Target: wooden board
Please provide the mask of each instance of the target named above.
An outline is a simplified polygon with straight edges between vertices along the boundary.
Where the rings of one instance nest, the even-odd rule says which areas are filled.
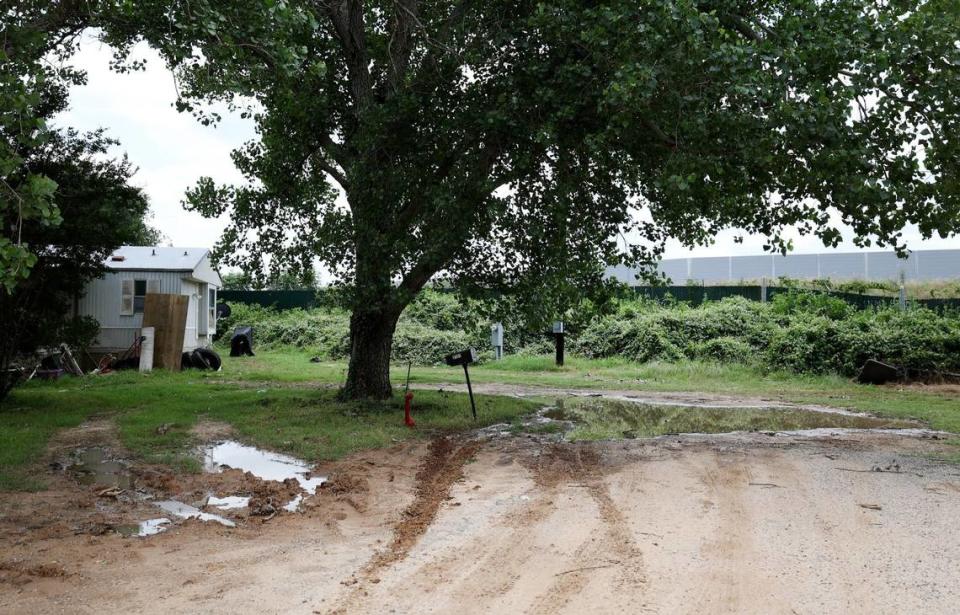
[[[149,293],[145,295],[142,327],[154,327],[154,367],[180,371],[187,316],[189,298],[184,295]]]

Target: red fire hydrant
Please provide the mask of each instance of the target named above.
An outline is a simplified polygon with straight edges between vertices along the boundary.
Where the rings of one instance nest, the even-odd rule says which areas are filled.
[[[411,408],[412,402],[414,395],[412,391],[407,391],[404,398],[405,400],[405,420],[404,418],[405,425],[411,428],[416,425],[414,421],[411,416]]]

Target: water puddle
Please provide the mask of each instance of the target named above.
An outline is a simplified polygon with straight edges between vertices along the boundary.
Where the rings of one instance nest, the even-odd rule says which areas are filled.
[[[289,479],[295,479],[305,493],[312,496],[328,477],[312,476],[310,467],[306,462],[290,456],[260,449],[233,441],[224,441],[205,447],[201,450],[204,468],[208,472],[219,472],[226,468],[232,468],[251,473],[262,480],[282,482]],[[303,494],[299,494],[282,508],[288,511],[297,513],[304,498]],[[226,498],[211,498],[207,504],[224,509],[228,507],[214,503],[214,501],[230,500],[235,503],[241,499],[245,499],[243,506],[247,505],[249,498],[235,496]]]
[[[223,510],[232,510],[246,508],[249,503],[250,497],[244,496],[229,496],[221,498],[213,496],[210,496],[207,501],[207,505]]]
[[[134,478],[125,464],[117,460],[110,458],[108,452],[102,448],[89,448],[74,452],[74,462],[68,467],[68,471],[78,483],[85,485],[99,485],[124,489],[132,489],[134,485]]]
[[[115,529],[121,535],[127,537],[146,537],[158,534],[168,529],[167,526],[172,522],[167,518],[158,518],[146,520],[136,524],[128,524],[116,526]]]
[[[203,512],[194,507],[175,500],[167,500],[154,503],[165,511],[175,516],[183,519],[196,518],[202,521],[212,521],[231,528],[237,526],[234,522],[218,515]]]
[[[283,506],[283,509],[289,512],[298,512],[301,504],[303,500],[303,495],[298,493],[290,502]]]
[[[589,440],[652,437],[671,434],[714,434],[738,432],[815,433],[819,430],[906,430],[923,427],[915,421],[891,419],[849,412],[824,412],[814,408],[773,406],[769,407],[686,406],[674,404],[655,404],[628,398],[575,397],[566,399],[558,399],[555,406],[544,408],[523,425],[527,431],[542,431],[552,425],[556,431],[566,432],[562,437],[569,440]]]

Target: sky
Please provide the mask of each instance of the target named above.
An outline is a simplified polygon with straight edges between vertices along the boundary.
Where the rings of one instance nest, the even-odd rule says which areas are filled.
[[[151,224],[159,229],[174,246],[212,248],[226,224],[227,219],[206,219],[196,213],[185,211],[181,205],[184,193],[202,175],[209,176],[219,183],[239,183],[243,179],[230,160],[230,151],[255,136],[254,123],[224,109],[217,109],[225,119],[215,127],[203,126],[187,113],[179,113],[173,106],[177,93],[173,76],[156,53],[143,45],[136,48],[133,57],[147,59],[147,68],[141,72],[118,74],[109,70],[110,48],[87,36],[72,64],[88,72],[88,84],[72,88],[69,109],[54,120],[53,125],[87,131],[102,127],[121,144],[114,154],[119,156],[125,152],[137,170],[132,182],[143,188],[150,199],[153,216]],[[712,245],[689,249],[676,242],[668,243],[665,258],[761,254],[766,239],[761,236],[746,236],[743,243],[734,242],[737,231],[722,232]],[[960,238],[923,240],[916,229],[905,229],[905,238],[910,249],[960,248]],[[801,237],[794,232],[794,253],[828,252],[815,237]],[[838,251],[858,251],[849,239],[852,235],[848,229],[843,233],[846,240]]]

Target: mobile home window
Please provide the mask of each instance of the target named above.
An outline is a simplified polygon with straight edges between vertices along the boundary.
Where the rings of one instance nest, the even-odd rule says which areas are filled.
[[[160,290],[160,279],[154,279],[148,280],[142,279],[126,279],[121,281],[121,300],[120,315],[132,315],[144,312],[145,296],[149,293],[158,293]]]
[[[145,296],[147,292],[147,284],[146,280],[134,280],[134,313],[143,313]]]
[[[216,320],[216,290],[213,288],[208,288],[208,307],[209,314],[208,329]]]

